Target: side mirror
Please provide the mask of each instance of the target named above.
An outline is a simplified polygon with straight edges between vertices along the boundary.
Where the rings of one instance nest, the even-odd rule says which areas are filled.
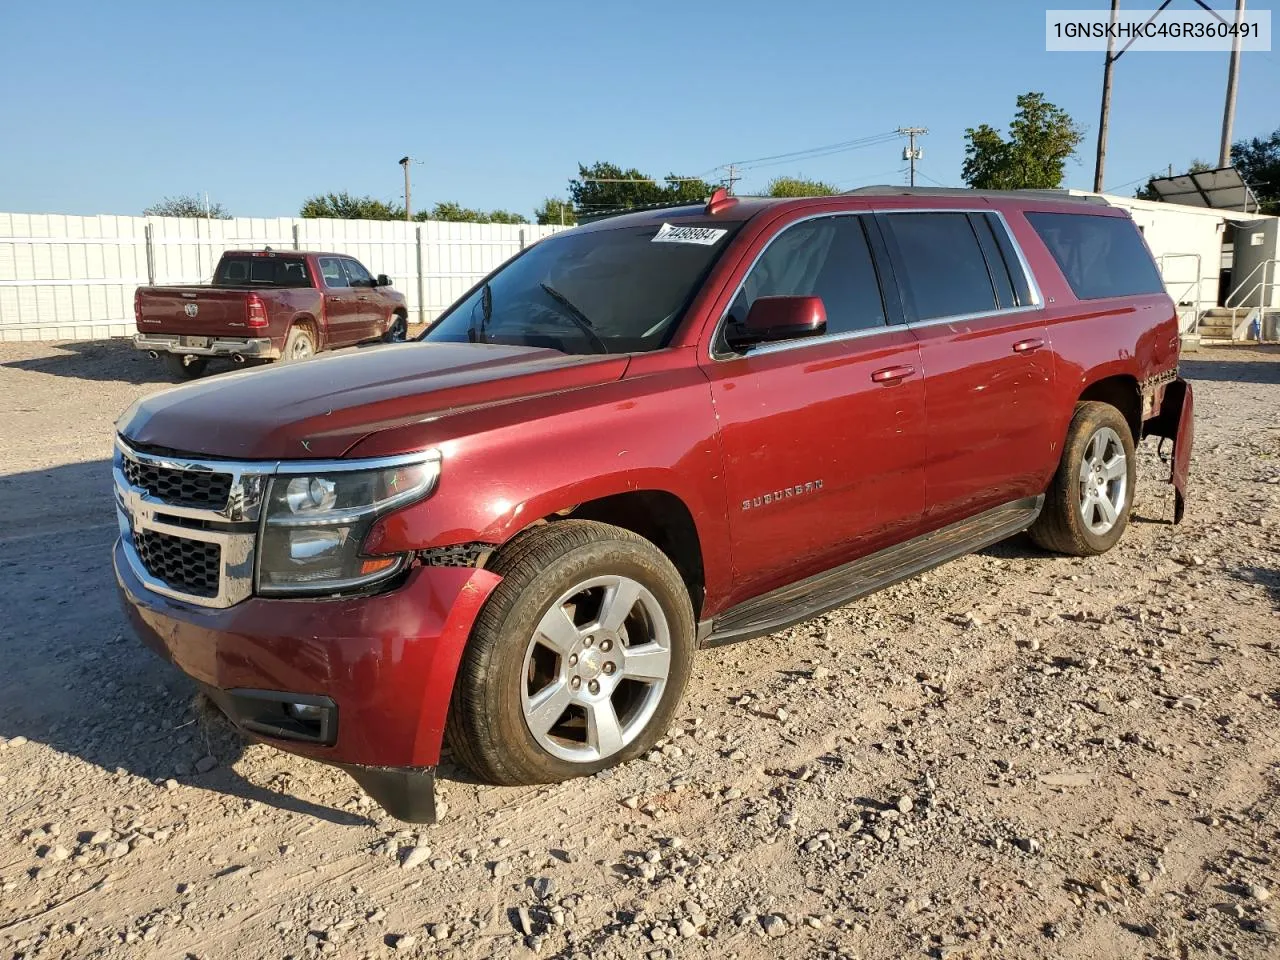
[[[386,274],[378,274],[375,281],[374,286],[380,287],[389,286],[391,285],[391,281]]]
[[[752,304],[744,324],[726,333],[729,346],[736,351],[755,345],[822,335],[826,332],[827,320],[825,307],[821,298],[814,296],[767,296],[757,298]]]

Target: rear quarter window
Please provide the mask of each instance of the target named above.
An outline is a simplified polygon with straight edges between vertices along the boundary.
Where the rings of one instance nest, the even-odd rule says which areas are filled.
[[[1028,212],[1025,217],[1047,247],[1077,298],[1083,300],[1162,293],[1164,288],[1161,276],[1135,224],[1127,217],[1099,216],[1080,214]]]

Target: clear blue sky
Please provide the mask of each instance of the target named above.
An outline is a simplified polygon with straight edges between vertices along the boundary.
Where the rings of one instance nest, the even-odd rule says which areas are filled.
[[[293,216],[307,195],[336,189],[400,200],[402,155],[423,160],[413,168],[415,209],[443,200],[528,213],[547,195],[563,195],[579,161],[609,160],[657,175],[705,173],[720,164],[848,140],[911,125],[928,126],[922,175],[949,185],[959,184],[964,129],[979,122],[1007,125],[1017,93],[1040,90],[1088,128],[1088,136],[1068,173],[1070,186],[1091,186],[1102,54],[1044,52],[1044,7],[1105,7],[1105,2],[1000,0],[899,2],[768,0],[656,2],[327,2],[0,0],[0,212],[135,213],[164,195],[205,191],[239,216]],[[1142,53],[1135,48],[1117,64],[1106,186],[1115,187],[1196,157],[1216,161],[1227,64],[1226,53]],[[738,192],[760,189],[773,174],[801,174],[847,186],[901,181],[901,143],[750,171]],[[1266,134],[1280,126],[1280,52],[1244,54],[1236,137]],[[1250,9],[1271,9],[1269,0],[1252,0]]]

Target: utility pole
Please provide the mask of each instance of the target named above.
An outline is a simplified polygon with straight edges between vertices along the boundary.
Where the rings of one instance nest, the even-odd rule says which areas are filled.
[[[1112,0],[1110,22],[1113,29],[1109,32],[1105,58],[1102,97],[1093,188],[1095,193],[1103,192],[1103,183],[1108,135],[1113,66],[1117,58],[1114,53],[1115,42],[1114,29],[1119,14],[1119,0]]]
[[[909,138],[909,146],[903,150],[903,159],[909,161],[910,172],[909,177],[909,185],[915,187],[916,162],[923,157],[923,150],[916,147],[916,136],[928,135],[928,129],[924,127],[900,127],[896,132]]]
[[[737,173],[737,164],[731,163],[727,167],[728,172],[727,181],[727,191],[729,195],[733,195],[736,183],[740,178]]]
[[[400,159],[399,164],[403,167],[404,177],[405,221],[412,221],[411,195],[410,184],[410,167],[411,157],[407,156]]]
[[[1231,51],[1218,167],[1226,167],[1230,165],[1231,144],[1240,61],[1241,38],[1239,29],[1244,19],[1246,0],[1236,0],[1236,22],[1237,31],[1234,36]]]

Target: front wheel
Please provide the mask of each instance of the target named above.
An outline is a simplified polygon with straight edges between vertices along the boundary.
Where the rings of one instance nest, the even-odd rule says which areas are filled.
[[[393,317],[393,322],[384,335],[383,340],[387,343],[397,343],[404,342],[407,337],[407,320],[405,316],[397,314]]]
[[[201,377],[206,371],[209,361],[209,357],[196,355],[186,355],[167,353],[163,356],[165,364],[170,373],[176,378],[182,380],[191,380]]]
[[[695,630],[688,590],[670,560],[650,542],[622,528],[589,521],[565,520],[531,529],[500,552],[489,569],[503,577],[479,616],[457,675],[446,735],[455,758],[478,776],[497,784],[550,783],[589,774],[636,757],[650,747],[669,726],[692,668]]]
[[[1136,462],[1134,442],[1130,426],[1118,409],[1106,403],[1091,401],[1077,404],[1067,435],[1061,461],[1048,491],[1041,515],[1029,531],[1033,540],[1043,548],[1072,556],[1090,556],[1104,553],[1117,543],[1126,528],[1132,504],[1136,479]]]

